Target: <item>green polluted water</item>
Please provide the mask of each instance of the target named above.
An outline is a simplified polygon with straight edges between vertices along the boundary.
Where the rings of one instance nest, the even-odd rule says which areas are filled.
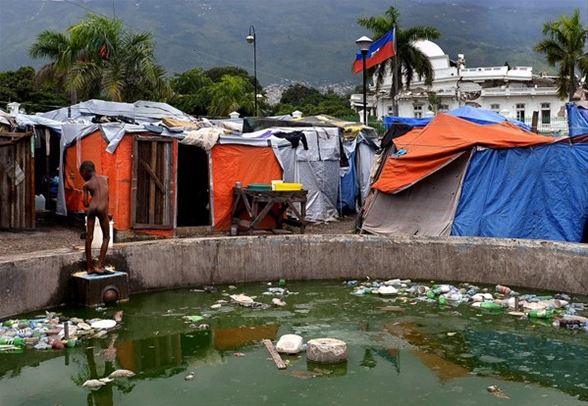
[[[453,307],[375,295],[356,297],[341,281],[288,283],[288,290],[299,293],[285,298],[286,306],[258,310],[225,303],[220,309],[210,309],[212,305],[229,294],[242,293],[257,297],[257,301],[271,304],[271,297],[261,295],[267,288],[266,284],[238,285],[235,291],[223,286],[213,293],[178,290],[132,296],[130,302],[106,309],[60,308],[65,317],[110,318],[115,311],[124,310],[124,318],[119,328],[105,337],[81,342],[78,347],[57,351],[39,351],[28,349],[21,353],[0,353],[0,405],[174,405],[195,404],[218,405],[234,404],[245,405],[353,405],[368,404],[455,405],[577,405],[588,401],[588,332],[556,329],[549,325],[520,320],[510,315],[489,313],[464,305]],[[307,340],[320,337],[340,338],[348,344],[348,362],[332,366],[317,365],[307,362],[305,355],[284,357],[288,365],[286,370],[277,370],[260,340],[267,338],[274,340],[287,333],[300,334]],[[119,368],[133,370],[137,375],[129,379],[118,379],[93,392],[81,386],[86,380],[100,378]],[[200,330],[184,318],[188,315],[203,315],[210,329]],[[508,399],[490,393],[486,388],[495,384]]]

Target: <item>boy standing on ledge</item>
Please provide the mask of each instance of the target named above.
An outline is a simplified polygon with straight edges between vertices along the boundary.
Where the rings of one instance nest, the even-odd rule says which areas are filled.
[[[95,175],[95,164],[91,161],[84,161],[80,167],[80,173],[85,182],[83,186],[83,203],[87,209],[87,229],[85,247],[88,274],[104,272],[104,261],[110,238],[108,209],[109,205],[108,188],[107,177]],[[98,219],[102,232],[103,237],[97,267],[93,268],[92,253],[91,249],[96,218]],[[91,195],[91,200],[88,199]]]

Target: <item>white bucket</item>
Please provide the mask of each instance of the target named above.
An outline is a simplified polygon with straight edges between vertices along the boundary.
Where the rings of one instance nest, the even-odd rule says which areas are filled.
[[[93,239],[91,248],[96,249],[100,249],[102,244],[103,239],[102,234],[102,230],[98,219],[96,219],[94,227]],[[114,222],[110,219],[109,224],[110,239],[108,244],[108,248],[112,248],[113,244],[113,226]],[[86,231],[87,229],[87,216],[85,219]]]

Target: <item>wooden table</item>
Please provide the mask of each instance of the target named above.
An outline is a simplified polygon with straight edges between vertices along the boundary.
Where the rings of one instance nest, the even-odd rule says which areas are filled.
[[[250,232],[256,229],[256,228],[264,218],[270,215],[275,219],[277,226],[274,230],[282,230],[284,222],[299,227],[301,233],[305,232],[306,221],[305,217],[306,213],[307,190],[295,191],[254,191],[238,187],[233,187],[233,201],[231,235],[237,235],[239,228],[240,214],[245,212],[248,218],[249,222],[245,232]],[[286,220],[284,215],[289,208],[296,219]],[[276,214],[271,210],[274,205],[278,205],[279,209]],[[300,210],[296,207],[295,203],[300,203]]]

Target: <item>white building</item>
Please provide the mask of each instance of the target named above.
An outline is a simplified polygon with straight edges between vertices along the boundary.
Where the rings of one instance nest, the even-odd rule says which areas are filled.
[[[403,90],[398,96],[399,116],[408,117],[423,117],[434,114],[433,110],[446,111],[464,105],[469,105],[495,111],[503,115],[517,119],[531,125],[533,112],[538,112],[538,129],[542,132],[567,132],[567,125],[565,115],[565,102],[558,97],[554,78],[542,74],[534,76],[532,67],[515,67],[503,66],[466,68],[464,55],[460,54],[454,63],[436,43],[429,41],[418,41],[414,45],[430,58],[434,71],[434,79],[431,86],[427,86],[417,76],[412,80],[410,89]],[[374,86],[370,86],[370,94],[368,98],[368,109],[379,118],[393,114],[393,100],[389,95],[392,82],[391,72],[385,79],[377,95]],[[363,108],[362,94],[355,94],[351,96],[351,106],[358,111]],[[436,106],[431,106],[432,95],[436,95]]]

